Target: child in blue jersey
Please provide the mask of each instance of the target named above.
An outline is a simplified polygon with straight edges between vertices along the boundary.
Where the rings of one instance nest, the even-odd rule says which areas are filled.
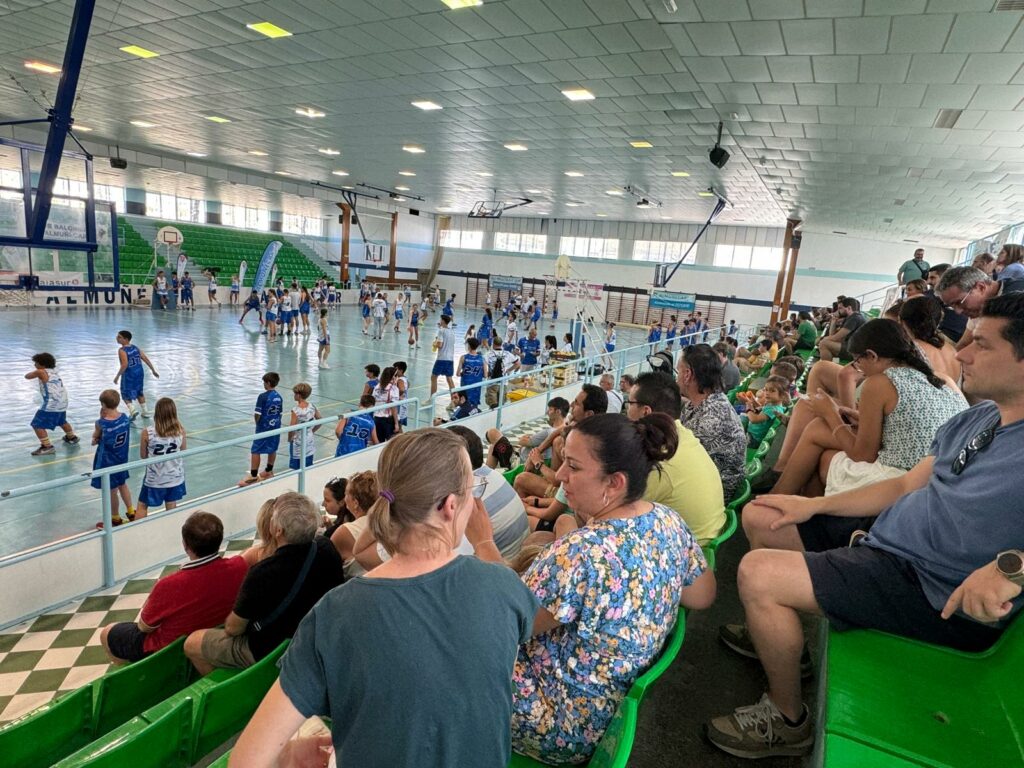
[[[651,323],[646,343],[655,344],[661,341],[661,325],[656,321]]]
[[[251,458],[249,474],[239,482],[239,486],[245,486],[273,476],[273,467],[280,440],[280,435],[259,438],[260,433],[279,429],[281,425],[283,402],[281,395],[275,389],[281,378],[276,372],[268,372],[262,378],[265,391],[258,396],[254,412],[254,417],[257,436],[250,448]],[[267,455],[267,462],[264,470],[260,472],[261,455]]]
[[[677,317],[674,315],[670,315],[670,322],[666,330],[666,348],[671,351],[674,347],[675,340],[677,333]]]
[[[378,384],[381,371],[380,367],[375,364],[369,364],[364,367],[364,374],[367,380],[364,385],[364,389],[361,393],[361,396],[372,394],[373,390]]]
[[[409,334],[408,343],[410,347],[419,347],[419,337],[420,307],[414,304],[411,305],[410,318],[408,329]]]
[[[339,419],[335,432],[339,442],[336,451],[336,457],[356,452],[379,442],[376,433],[374,421],[371,414],[360,414],[356,415],[343,416]],[[362,395],[359,401],[360,409],[371,408],[377,403],[372,395]]]
[[[466,340],[466,346],[469,351],[460,358],[457,372],[460,379],[460,386],[467,386],[481,382],[487,377],[487,368],[484,358],[479,352],[480,342],[476,337]],[[481,390],[480,386],[464,391],[467,399],[474,405],[479,406]]]
[[[229,301],[230,305],[237,305],[238,303],[240,288],[239,277],[237,274],[232,276],[230,286]]]
[[[332,282],[327,285],[327,303],[330,305],[335,305],[337,298],[337,289],[334,283]]]
[[[263,313],[260,307],[260,295],[254,290],[252,290],[251,294],[244,303],[244,310],[238,322],[242,324],[246,315],[253,310],[257,312],[259,319],[261,329],[264,324],[263,317]]]
[[[552,323],[552,327],[558,319],[558,305],[557,300],[553,300]]]
[[[191,277],[189,272],[185,270],[181,282],[181,301],[183,308],[195,311],[194,294],[194,281]]]
[[[532,326],[536,328],[541,319],[542,314],[541,309],[539,302],[535,304],[531,320],[532,322]]]
[[[268,336],[267,342],[275,341],[277,338],[279,317],[279,304],[275,292],[271,291],[267,296],[265,315],[264,331]]]
[[[311,330],[309,317],[310,313],[312,300],[308,290],[304,287],[300,287],[298,300],[299,304],[298,309],[299,314],[303,326],[302,333],[310,333]]]
[[[365,297],[361,304],[361,313],[363,326],[362,331],[363,335],[367,335],[367,331],[371,323],[370,310],[370,297]]]
[[[129,458],[130,440],[130,421],[128,416],[118,411],[120,396],[116,390],[108,389],[102,392],[99,398],[101,405],[100,418],[96,421],[91,443],[97,447],[92,469],[100,469],[126,464]],[[119,500],[124,500],[127,520],[132,521],[135,517],[130,491],[126,483],[130,474],[126,471],[110,473],[110,483],[112,524],[117,527],[126,521],[120,517]],[[94,477],[91,481],[91,487],[98,489],[102,487],[101,477]],[[97,523],[97,528],[103,528],[103,521]]]
[[[56,450],[50,441],[48,434],[50,430],[61,428],[65,433],[63,439],[66,444],[73,445],[80,442],[67,418],[68,396],[60,374],[57,369],[54,356],[49,353],[40,353],[33,356],[34,370],[24,375],[26,380],[38,380],[42,402],[30,424],[40,442],[40,447],[30,453],[34,456],[55,454]]]
[[[442,310],[442,315],[447,315],[450,317],[454,317],[453,305],[456,298],[456,294],[452,293],[447,299]],[[454,322],[452,325],[454,326]]]
[[[331,347],[330,336],[328,325],[328,309],[324,307],[320,309],[318,324],[318,364],[320,369],[329,369],[330,367],[327,362]]]
[[[292,389],[296,403],[291,412],[290,427],[322,418],[319,411],[308,399],[312,391],[311,386],[307,383],[298,383]],[[288,433],[289,443],[289,468],[295,470],[300,469],[300,458],[302,451],[302,440],[300,431]],[[316,426],[306,432],[305,466],[312,466],[315,454],[315,439],[314,434],[320,427]]]
[[[116,385],[120,381],[120,396],[124,400],[130,419],[134,420],[138,414],[133,405],[133,401],[137,400],[144,418],[149,418],[144,392],[144,374],[143,363],[149,367],[154,377],[159,379],[159,375],[145,353],[135,345],[131,343],[132,333],[127,330],[121,330],[116,337],[116,341],[122,346],[118,351],[120,367],[118,372],[113,381]]]
[[[541,348],[541,342],[536,328],[532,327],[529,331],[527,336],[519,339],[517,343],[520,353],[520,370],[525,372],[533,370],[537,364]]]

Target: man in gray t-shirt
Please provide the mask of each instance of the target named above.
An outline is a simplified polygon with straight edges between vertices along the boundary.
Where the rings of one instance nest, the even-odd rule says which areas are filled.
[[[744,528],[762,548],[747,555],[741,565],[740,596],[748,611],[746,640],[733,630],[722,638],[734,651],[758,653],[768,675],[769,693],[756,705],[713,720],[707,729],[710,740],[725,750],[751,757],[811,752],[814,730],[801,696],[799,666],[802,633],[798,611],[824,614],[836,631],[863,627],[971,652],[990,647],[1024,604],[1020,586],[1024,585],[1024,506],[1019,495],[1019,458],[1024,450],[1024,293],[989,299],[975,329],[973,342],[957,354],[963,368],[963,390],[981,403],[953,417],[937,431],[929,456],[902,476],[829,497],[761,496],[744,509]],[[829,429],[847,429],[837,410],[824,419]],[[765,744],[764,727],[770,728],[778,739]]]
[[[837,357],[848,359],[848,338],[868,320],[860,311],[860,305],[859,300],[845,296],[838,304],[837,315],[842,323],[833,333],[822,337],[818,342],[818,349],[822,360],[831,361]]]

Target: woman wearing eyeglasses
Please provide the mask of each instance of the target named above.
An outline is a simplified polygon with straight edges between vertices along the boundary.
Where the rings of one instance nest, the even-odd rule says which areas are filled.
[[[849,347],[853,365],[864,377],[857,409],[842,407],[820,389],[808,401],[817,417],[805,429],[772,492],[776,494],[829,495],[851,490],[905,473],[926,455],[939,427],[969,405],[950,377],[936,374],[906,331],[899,323],[888,319],[876,319],[868,322],[850,338]]]
[[[455,550],[484,485],[474,478],[463,439],[443,429],[425,429],[397,436],[387,443],[378,464],[379,495],[369,512],[370,526],[392,557],[365,576],[355,577],[326,595],[302,621],[281,664],[281,673],[232,751],[230,766],[273,767],[287,741],[308,716],[329,715],[332,719],[332,741],[339,765],[392,766],[475,766],[503,768],[509,760],[513,664],[518,646],[531,637],[539,602],[508,567],[457,555]]]

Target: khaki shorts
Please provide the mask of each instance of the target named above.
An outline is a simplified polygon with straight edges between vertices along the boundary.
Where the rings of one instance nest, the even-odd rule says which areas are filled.
[[[245,634],[234,636],[229,635],[222,629],[210,629],[205,632],[201,647],[202,656],[213,666],[219,668],[245,668],[255,664],[255,659],[249,647],[248,639]]]

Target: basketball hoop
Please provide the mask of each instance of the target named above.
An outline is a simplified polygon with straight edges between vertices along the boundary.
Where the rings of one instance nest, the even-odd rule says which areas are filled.
[[[368,263],[383,263],[384,259],[384,244],[365,243],[365,258]]]
[[[177,259],[183,239],[183,234],[174,226],[164,226],[158,230],[154,244],[154,262],[152,266],[155,270],[158,262],[158,254],[163,250],[165,266],[170,270],[176,267]]]

